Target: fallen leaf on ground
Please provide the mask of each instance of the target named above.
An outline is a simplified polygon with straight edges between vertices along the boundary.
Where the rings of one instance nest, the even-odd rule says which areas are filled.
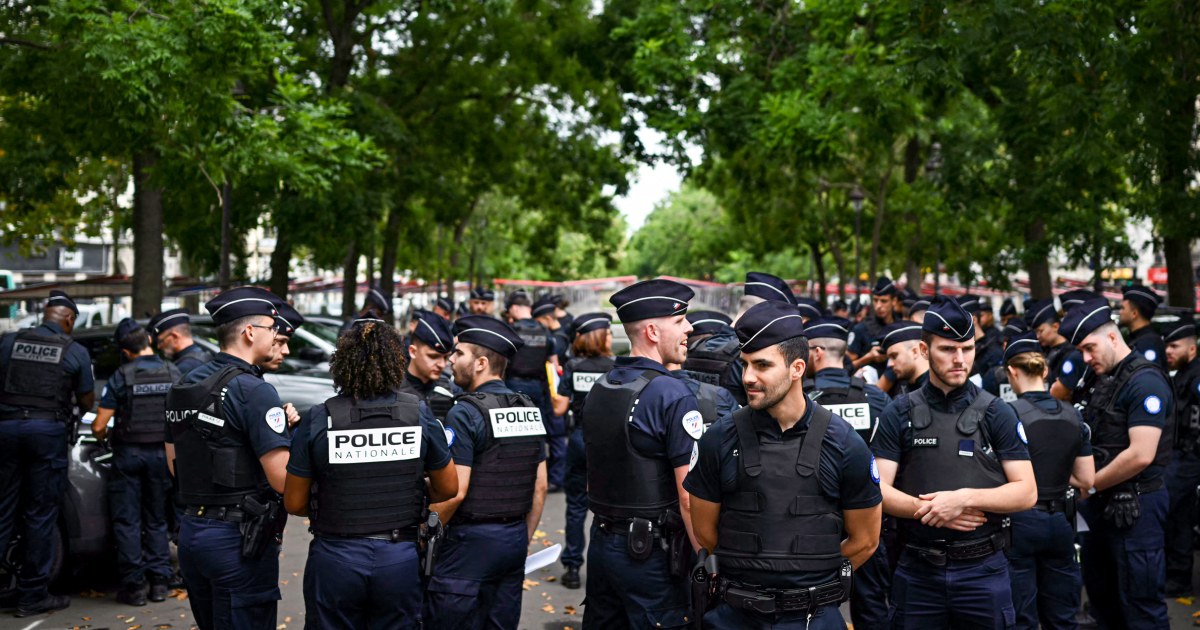
[[[549,540],[543,540],[542,543],[543,546],[546,547],[553,545],[553,542]]]
[[[169,596],[179,601],[183,601],[188,599],[188,592],[184,589],[174,589]],[[182,614],[181,618],[185,616]]]
[[[1175,599],[1176,603],[1183,605],[1190,606],[1194,604],[1194,597],[1190,596],[1185,597],[1180,597]]]
[[[540,585],[540,583],[536,581],[528,579],[525,579],[523,585],[523,590],[529,591],[532,587]]]
[[[533,537],[535,539],[539,539],[547,537],[547,533],[541,530],[535,530]]]
[[[556,531],[558,532],[556,533],[561,534],[565,534],[565,531],[561,529],[560,529]]]
[[[554,582],[558,579],[554,576],[552,575],[545,578],[547,582]]]
[[[106,593],[100,592],[90,589],[85,591],[80,592],[80,597],[95,598],[103,598],[107,596]]]
[[[568,605],[564,607],[564,613],[568,615],[574,615],[576,614],[576,610],[574,606]]]
[[[543,611],[550,614],[554,614],[555,610],[554,608],[551,604],[547,604],[541,608]]]

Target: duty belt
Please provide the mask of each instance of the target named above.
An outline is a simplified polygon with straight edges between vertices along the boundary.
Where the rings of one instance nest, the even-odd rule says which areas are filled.
[[[764,589],[750,585],[746,585],[718,576],[717,581],[717,594],[720,599],[735,608],[766,614],[803,611],[813,611],[822,606],[839,604],[847,599],[849,595],[841,580],[836,580],[820,585],[806,588],[784,589]]]
[[[598,528],[602,531],[609,534],[624,535],[629,535],[632,519],[606,519],[594,518]],[[656,523],[651,533],[654,539],[659,539],[663,536],[664,532]]]
[[[245,513],[239,508],[235,506],[188,506],[184,512],[186,515],[234,523],[241,523],[245,518]]]
[[[505,524],[526,520],[525,516],[498,517],[492,518],[473,518],[456,514],[452,520],[452,524]]]
[[[1059,499],[1053,499],[1039,500],[1033,507],[1033,509],[1053,514],[1053,513],[1066,512],[1067,500],[1061,498]]]
[[[1126,482],[1103,491],[1107,494],[1120,491],[1133,491],[1140,495],[1156,491],[1164,487],[1165,483],[1161,476],[1154,479],[1137,482]]]
[[[906,545],[906,549],[914,553],[927,562],[935,566],[944,567],[948,560],[976,560],[988,557],[1007,548],[1010,541],[1010,532],[1008,527],[1003,527],[997,532],[987,537],[963,541],[948,542],[937,541],[920,545],[910,543]]]
[[[362,539],[379,540],[396,543],[397,542],[417,542],[418,536],[418,532],[414,527],[375,534],[353,535],[333,534],[318,532],[313,532],[315,536],[323,538],[346,540]]]

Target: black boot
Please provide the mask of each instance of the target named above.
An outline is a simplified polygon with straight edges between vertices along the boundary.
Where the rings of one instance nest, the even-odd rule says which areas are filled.
[[[148,597],[149,601],[154,602],[160,602],[165,601],[170,591],[166,579],[159,577],[151,577]]]
[[[19,606],[14,616],[20,618],[68,608],[70,604],[70,597],[63,595],[48,595],[39,602],[28,606],[24,605]]]
[[[561,583],[565,588],[572,589],[579,589],[581,586],[581,581],[578,567],[570,566],[562,576],[561,579]]]
[[[138,607],[146,605],[147,601],[146,596],[146,585],[144,584],[131,584],[123,585],[116,595],[116,600],[121,603],[132,606]]]

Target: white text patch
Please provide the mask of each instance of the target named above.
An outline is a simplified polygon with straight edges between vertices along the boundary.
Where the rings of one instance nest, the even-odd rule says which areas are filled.
[[[871,427],[871,416],[869,403],[859,403],[828,405],[823,405],[832,413],[841,417],[845,420],[856,430],[869,430]]]
[[[327,433],[330,464],[352,464],[382,462],[414,459],[419,457],[422,437],[422,427],[385,428],[333,431]]]
[[[546,434],[540,410],[535,407],[514,407],[489,410],[490,418],[494,437],[500,438],[534,436]]]

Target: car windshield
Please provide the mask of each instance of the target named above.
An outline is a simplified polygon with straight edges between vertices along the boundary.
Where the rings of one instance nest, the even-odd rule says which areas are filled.
[[[305,329],[321,339],[330,343],[336,346],[340,331],[338,327],[320,322],[314,322],[310,321],[305,323]]]

